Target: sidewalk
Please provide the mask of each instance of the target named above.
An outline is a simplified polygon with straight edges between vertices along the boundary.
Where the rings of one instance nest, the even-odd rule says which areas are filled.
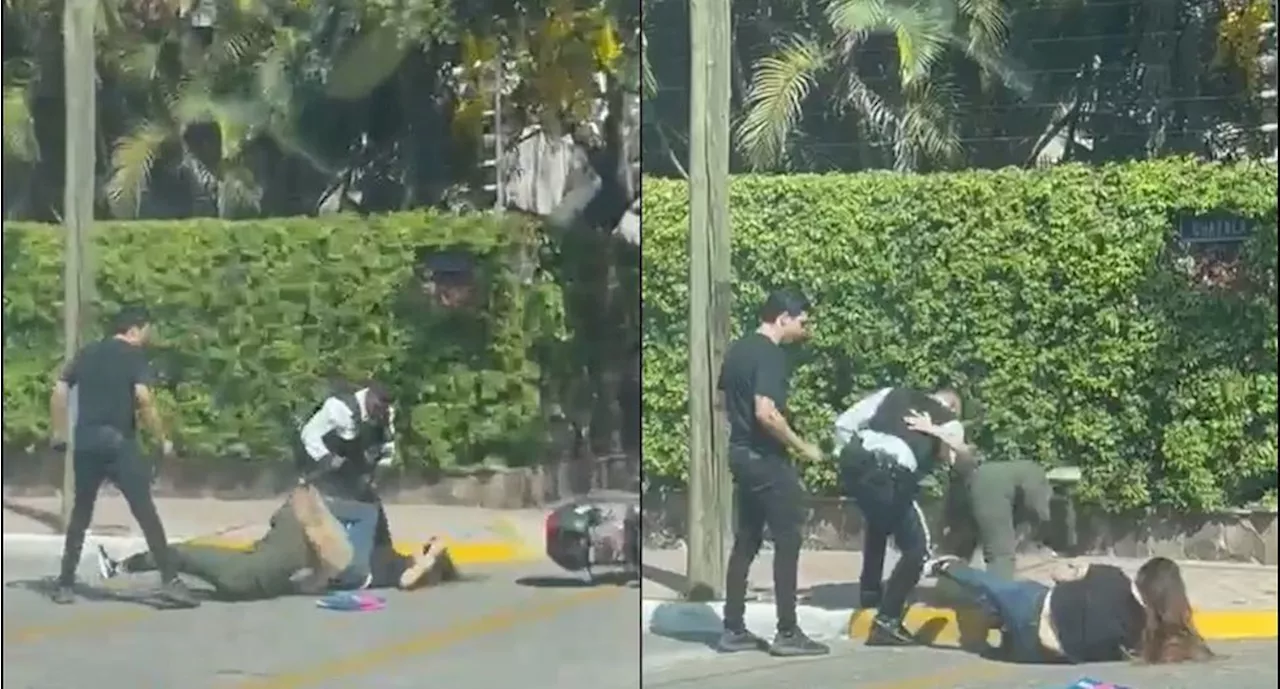
[[[1277,634],[1277,567],[1231,563],[1181,562],[1182,572],[1201,632],[1208,638],[1275,638]],[[799,583],[801,626],[815,635],[864,637],[871,615],[857,611],[859,596],[857,581],[861,566],[861,553],[852,551],[803,551],[800,558]],[[665,625],[675,634],[704,634],[703,627],[719,624],[720,603],[703,604],[680,602],[686,554],[683,550],[644,550],[645,571],[642,594],[645,599],[646,626],[663,635]],[[939,590],[933,580],[925,580],[918,590],[908,619],[909,629],[928,625],[938,641],[960,640],[961,633],[954,609],[968,607],[953,591]],[[772,551],[762,551],[752,566],[749,575],[748,625],[759,632],[769,632],[773,624]],[[1133,576],[1146,559],[1107,557],[1084,557],[1060,560],[1044,555],[1020,555],[1019,577],[1051,584],[1054,572],[1065,565],[1112,564]],[[886,577],[898,556],[892,549],[886,559]]]
[[[528,560],[541,550],[540,544],[543,514],[536,510],[494,510],[470,507],[412,504],[386,504],[385,509],[398,550],[410,550],[431,536],[441,537],[449,543],[454,557],[460,564],[489,564]],[[245,548],[266,532],[271,517],[283,500],[225,500],[160,498],[157,507],[171,540],[195,539],[232,548]],[[61,545],[58,498],[24,497],[3,500],[3,530],[5,549],[24,547],[57,550]],[[141,535],[122,497],[104,492],[97,502],[91,527],[92,537],[101,540],[128,541],[130,545],[142,543]]]

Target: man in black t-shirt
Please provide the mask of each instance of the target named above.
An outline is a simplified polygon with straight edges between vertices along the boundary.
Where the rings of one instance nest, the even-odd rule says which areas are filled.
[[[908,597],[918,583],[931,549],[930,532],[917,502],[920,480],[934,471],[939,462],[950,464],[957,454],[970,455],[958,417],[961,399],[953,390],[941,390],[931,394],[908,388],[884,388],[860,400],[837,419],[835,432],[841,482],[863,514],[865,525],[862,574],[859,582],[863,607],[878,607],[868,640],[869,645],[903,645],[913,643],[913,637],[902,625]],[[901,555],[881,595],[881,581],[888,538],[892,537]]]
[[[719,647],[726,652],[763,648],[764,642],[745,629],[744,618],[748,570],[762,544],[766,525],[774,541],[774,580],[777,614],[777,635],[768,650],[780,656],[821,655],[830,652],[826,646],[808,638],[797,626],[796,597],[803,489],[796,470],[786,455],[789,449],[814,462],[822,457],[818,449],[795,434],[786,418],[791,366],[780,344],[802,341],[806,335],[808,302],[800,293],[787,290],[772,293],[760,310],[759,328],[731,343],[725,354],[718,382],[730,426],[729,461],[735,487],[736,533],[727,568],[723,634]]]
[[[70,394],[74,388],[77,402],[73,436],[74,495],[54,601],[61,604],[73,603],[76,572],[100,487],[108,479],[118,487],[138,523],[161,574],[160,597],[174,607],[195,607],[200,603],[178,579],[170,557],[166,536],[150,492],[151,472],[138,453],[135,415],[140,413],[168,457],[174,449],[165,432],[151,391],[149,366],[142,348],[151,333],[146,311],[133,307],[124,309],[113,321],[112,336],[85,346],[62,371],[51,396],[53,446],[65,447]]]

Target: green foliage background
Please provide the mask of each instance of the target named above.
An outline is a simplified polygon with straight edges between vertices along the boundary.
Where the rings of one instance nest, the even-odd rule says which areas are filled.
[[[1048,466],[1073,463],[1083,468],[1082,498],[1114,510],[1157,504],[1186,509],[1212,509],[1274,495],[1277,466],[1276,166],[1206,165],[1184,159],[1098,167],[1064,166],[1040,171],[1008,170],[917,176],[887,174],[734,177],[731,187],[734,283],[734,334],[753,322],[753,309],[773,287],[799,285],[813,298],[814,337],[797,355],[791,406],[797,428],[806,439],[826,440],[835,415],[861,394],[884,385],[957,385],[970,401],[966,415],[975,417],[978,443],[995,459],[1032,458]],[[643,442],[646,476],[650,482],[683,482],[687,475],[687,190],[682,182],[647,179],[643,192],[644,408]],[[1259,232],[1243,247],[1246,285],[1230,292],[1200,289],[1177,268],[1176,215],[1231,211],[1258,221]],[[804,467],[811,490],[832,490],[835,473],[827,462]]]
[[[526,221],[489,216],[408,213],[369,217],[339,216],[246,221],[190,220],[98,224],[93,236],[99,315],[105,317],[125,303],[140,302],[152,309],[158,336],[153,360],[183,456],[238,456],[265,461],[286,459],[292,417],[310,412],[333,376],[387,380],[399,396],[403,457],[411,464],[445,467],[480,463],[525,464],[537,458],[544,439],[542,362],[558,360],[567,346],[560,289],[540,268],[540,233]],[[11,222],[3,227],[4,277],[4,444],[11,449],[33,446],[47,437],[47,399],[53,376],[62,357],[62,231],[50,226]],[[415,252],[422,247],[463,247],[477,256],[481,297],[476,310],[448,312],[433,306],[414,278]]]

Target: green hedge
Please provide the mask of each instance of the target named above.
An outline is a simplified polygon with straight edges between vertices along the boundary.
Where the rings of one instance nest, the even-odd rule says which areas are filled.
[[[483,462],[524,463],[537,457],[544,435],[539,362],[558,356],[565,343],[560,289],[537,267],[538,232],[525,221],[481,215],[400,214],[377,217],[346,216],[248,221],[188,220],[98,224],[94,237],[99,316],[108,315],[127,302],[146,303],[156,317],[158,340],[154,357],[163,401],[171,414],[183,455],[284,460],[292,416],[310,411],[332,377],[379,377],[394,387],[400,402],[404,457],[408,462],[446,467]],[[47,393],[61,356],[63,233],[56,227],[13,223],[4,225],[4,441],[7,448],[31,447],[47,437]],[[412,276],[419,248],[461,247],[476,255],[481,296],[476,310],[447,312],[435,307]]]
[[[804,437],[826,441],[834,415],[860,394],[880,386],[955,384],[974,402],[978,443],[996,459],[1030,457],[1047,465],[1078,464],[1084,468],[1083,497],[1113,510],[1157,504],[1207,510],[1257,499],[1277,484],[1276,167],[1255,165],[1222,166],[1167,160],[1096,168],[1069,166],[1040,171],[1003,170],[920,176],[882,174],[737,177],[731,182],[735,334],[752,322],[752,311],[770,287],[798,284],[814,299],[814,339],[800,352],[791,410]],[[682,482],[687,474],[686,352],[687,190],[681,182],[646,179],[644,190],[644,458],[649,480]],[[1261,231],[1244,246],[1248,286],[1229,292],[1198,289],[1177,268],[1174,217],[1181,212],[1233,211],[1257,220]],[[827,463],[804,467],[812,490],[832,489],[833,467]]]

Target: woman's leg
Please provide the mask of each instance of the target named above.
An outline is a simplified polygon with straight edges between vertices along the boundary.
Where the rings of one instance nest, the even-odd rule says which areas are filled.
[[[350,566],[336,577],[334,584],[336,588],[360,588],[369,584],[371,575],[370,566],[378,520],[379,507],[375,504],[325,496],[325,503],[333,515],[344,528],[352,547],[353,557]]]
[[[270,550],[238,551],[217,546],[184,543],[170,546],[171,559],[177,572],[199,578],[213,586],[218,597],[230,600],[252,600],[277,596],[288,592],[290,575],[306,563],[281,563]],[[148,551],[130,556],[121,563],[123,571],[132,573],[156,570],[154,555]]]
[[[1012,651],[1015,659],[1025,662],[1041,661],[1045,656],[1040,648],[1038,631],[1041,609],[1048,588],[1038,582],[1009,580],[988,572],[975,569],[963,563],[952,562],[941,569],[938,573],[940,577],[954,582],[972,594],[985,611],[999,620],[1002,633],[1002,646]]]

